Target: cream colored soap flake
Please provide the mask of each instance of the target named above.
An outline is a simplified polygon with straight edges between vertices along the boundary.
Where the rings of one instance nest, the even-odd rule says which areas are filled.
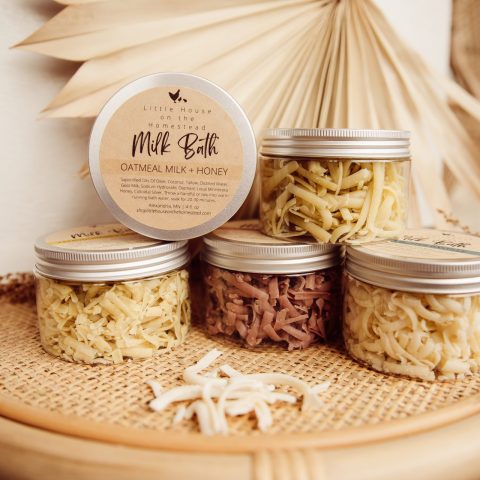
[[[348,242],[363,241],[399,236],[405,228],[407,205],[405,194],[407,186],[407,176],[404,162],[369,163],[340,160],[322,160],[310,161],[307,168],[300,167],[296,161],[272,159],[262,161],[262,175],[263,179],[261,212],[264,230],[267,234],[280,238],[287,238],[302,235],[310,235],[320,242]],[[312,173],[321,170],[322,174]]]
[[[429,380],[452,380],[470,375],[480,370],[480,295],[438,295],[396,291],[367,284],[347,276],[344,321],[344,333],[347,350],[357,359],[370,365],[376,370]]]
[[[138,359],[152,357],[163,349],[170,349],[183,342],[187,333],[190,320],[189,290],[187,265],[190,259],[187,242],[160,242],[140,235],[119,224],[83,226],[52,233],[38,239],[35,246],[37,260],[35,267],[38,318],[41,342],[46,351],[65,360],[87,363],[119,363],[127,359]]]
[[[353,357],[381,372],[400,374],[424,380],[454,380],[478,373],[480,368],[480,238],[456,232],[421,229],[407,231],[399,239],[359,246],[348,246],[346,250],[344,297],[343,332],[346,348]]]
[[[189,327],[190,309],[188,294],[188,271],[182,270],[166,274],[153,279],[104,285],[65,283],[45,278],[38,279],[37,300],[42,345],[50,353],[68,360],[89,363],[119,363],[128,358],[137,359],[151,357],[161,349],[170,348],[183,343]]]
[[[147,381],[156,397],[148,404],[153,411],[162,411],[173,403],[184,402],[192,402],[187,405],[183,404],[178,407],[172,421],[173,426],[181,422],[196,417],[201,432],[205,435],[228,434],[229,430],[227,416],[238,416],[252,413],[256,416],[258,430],[267,431],[273,422],[270,406],[279,402],[295,404],[301,400],[302,411],[323,406],[319,395],[329,388],[329,382],[324,382],[312,387],[302,380],[290,375],[279,373],[266,373],[242,374],[227,364],[222,365],[217,369],[205,372],[223,353],[214,348],[192,366],[186,368],[183,375],[184,384],[164,392],[157,381]],[[276,390],[278,386],[289,388],[288,393]]]
[[[320,243],[361,243],[377,240],[399,237],[406,228],[409,166],[409,133],[401,131],[340,129],[279,129],[266,130],[261,149],[261,218],[263,231],[268,235],[279,238],[310,237]]]

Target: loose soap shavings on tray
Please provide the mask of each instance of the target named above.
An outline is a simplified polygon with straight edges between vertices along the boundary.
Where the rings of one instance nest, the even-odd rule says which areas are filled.
[[[265,373],[243,374],[226,363],[211,371],[205,372],[223,353],[219,350],[213,349],[192,366],[186,368],[183,373],[184,385],[173,388],[164,392],[157,381],[151,380],[147,382],[156,397],[148,404],[153,411],[161,411],[173,403],[186,402],[179,406],[172,421],[173,425],[196,417],[201,433],[205,435],[229,434],[227,416],[237,416],[255,413],[258,429],[265,433],[273,422],[270,406],[279,402],[295,404],[302,398],[302,411],[312,408],[320,408],[323,403],[319,396],[329,388],[330,382],[323,382],[312,387],[299,378],[284,373]],[[286,386],[297,394],[278,391],[276,386]]]

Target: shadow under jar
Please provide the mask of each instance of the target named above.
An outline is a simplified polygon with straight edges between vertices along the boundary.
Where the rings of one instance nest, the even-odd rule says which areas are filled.
[[[214,335],[221,334],[238,339],[244,346],[253,347],[273,342],[283,344],[289,349],[306,348],[317,340],[333,340],[340,331],[340,292],[342,249],[336,245],[292,243],[267,237],[260,232],[259,221],[232,221],[204,238],[205,246],[203,256],[204,264],[204,276],[207,293],[206,325],[208,333]]]
[[[343,332],[346,348],[352,357],[381,372],[399,374],[424,380],[453,380],[477,373],[480,369],[480,238],[465,234],[424,229],[408,231],[399,239],[359,246],[348,246],[346,254],[343,315]]]
[[[154,356],[164,349],[169,349],[184,342],[190,323],[190,301],[187,265],[189,258],[187,241],[171,242],[161,242],[144,237],[118,224],[110,224],[91,227],[82,227],[45,236],[36,241],[35,249],[37,258],[35,267],[37,307],[40,337],[43,348],[49,353],[69,361],[96,364],[120,363],[127,359],[141,359]]]
[[[410,162],[409,140],[410,134],[405,131],[333,129],[278,129],[267,130],[260,151],[261,193],[261,205],[260,214],[263,231],[268,235],[279,238],[286,238],[307,236],[319,242],[340,243],[357,243],[401,236],[406,227]]]

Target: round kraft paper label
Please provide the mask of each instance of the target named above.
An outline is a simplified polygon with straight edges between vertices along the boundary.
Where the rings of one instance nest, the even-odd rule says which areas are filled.
[[[249,220],[239,220],[228,222],[213,232],[211,233],[220,239],[251,244],[284,245],[289,245],[289,242],[274,238],[269,237],[261,232],[261,226],[259,221],[254,219]]]
[[[100,195],[115,216],[131,228],[147,235],[170,240],[176,239],[175,234],[156,234],[156,232],[188,232],[181,238],[190,238],[210,231],[227,221],[240,207],[247,195],[253,180],[255,165],[255,141],[249,124],[240,108],[223,90],[204,80],[193,77],[197,82],[209,84],[207,89],[185,86],[185,82],[163,84],[147,88],[143,85],[132,95],[110,108],[107,119],[102,119],[102,133],[97,146],[98,170],[103,189],[108,193],[107,202],[99,190]],[[247,140],[248,152],[243,151]],[[206,92],[213,89],[213,96]]]
[[[480,258],[480,238],[475,236],[466,234],[459,232],[452,232],[427,229],[419,229],[417,230],[409,230],[398,239],[385,242],[368,244],[361,247],[364,251],[377,255],[386,255],[408,259],[444,260],[463,259],[470,260],[473,258]]]
[[[142,248],[158,244],[159,242],[141,235],[120,224],[107,224],[105,225],[83,226],[56,232],[45,237],[44,242],[50,246],[64,248],[67,250],[76,250],[87,251],[91,250],[100,251],[109,251],[127,249]]]

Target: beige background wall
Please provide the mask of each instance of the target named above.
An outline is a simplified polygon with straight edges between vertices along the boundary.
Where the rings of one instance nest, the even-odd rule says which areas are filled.
[[[38,235],[57,229],[94,222],[103,222],[112,218],[100,202],[89,180],[81,180],[75,175],[87,157],[87,144],[91,122],[84,120],[36,120],[37,114],[61,88],[78,66],[68,62],[53,60],[29,52],[9,50],[8,47],[24,38],[61,7],[49,0],[0,0],[0,138],[2,149],[0,165],[0,273],[30,270],[33,262],[32,245]],[[422,54],[431,65],[444,73],[448,73],[451,8],[450,0],[375,0],[403,37]]]

